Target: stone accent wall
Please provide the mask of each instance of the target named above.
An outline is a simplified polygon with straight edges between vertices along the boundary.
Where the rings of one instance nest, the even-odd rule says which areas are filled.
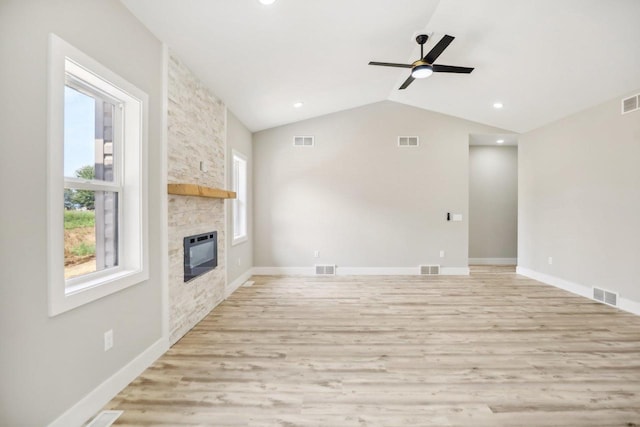
[[[168,195],[169,255],[170,343],[176,342],[224,299],[225,283],[225,241],[224,200],[195,197]],[[179,59],[170,54],[168,73],[168,183],[192,183],[211,187],[224,188],[226,116],[225,105],[204,86]],[[183,278],[183,237],[204,232],[218,231],[218,267],[184,284]],[[200,161],[205,162],[208,172],[200,172]]]

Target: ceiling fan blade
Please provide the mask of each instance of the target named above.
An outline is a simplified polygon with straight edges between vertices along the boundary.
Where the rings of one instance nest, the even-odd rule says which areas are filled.
[[[407,88],[415,79],[414,77],[410,75],[401,86],[399,89],[402,90]]]
[[[408,64],[391,63],[383,62],[378,62],[373,61],[369,62],[369,65],[382,66],[392,67],[407,68],[412,68],[412,65]]]
[[[454,37],[449,35],[445,35],[427,54],[424,59],[427,63],[432,64],[449,45],[454,39]]]
[[[433,67],[433,72],[457,73],[464,73],[468,74],[472,72],[475,68],[444,65],[435,64],[431,67]]]

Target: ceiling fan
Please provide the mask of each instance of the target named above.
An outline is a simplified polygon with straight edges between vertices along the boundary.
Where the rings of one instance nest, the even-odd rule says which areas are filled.
[[[470,74],[475,68],[434,64],[435,61],[454,39],[454,37],[446,34],[425,56],[423,51],[424,45],[428,39],[427,35],[423,34],[416,37],[416,42],[420,45],[421,53],[421,58],[411,64],[407,64],[380,62],[370,61],[369,65],[383,66],[405,68],[411,68],[411,74],[399,88],[401,90],[405,89],[417,78],[425,78],[436,72]]]

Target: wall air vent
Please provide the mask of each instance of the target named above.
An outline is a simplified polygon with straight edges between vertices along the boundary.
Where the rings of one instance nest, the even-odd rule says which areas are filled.
[[[419,145],[419,137],[417,136],[398,136],[398,147],[418,147]]]
[[[314,137],[312,136],[294,136],[293,141],[293,145],[297,147],[310,147],[314,146]]]
[[[421,265],[419,266],[420,270],[420,275],[439,275],[440,273],[440,265]]]
[[[335,275],[336,273],[336,266],[334,265],[315,265],[315,274],[318,275]]]
[[[617,306],[618,299],[618,295],[617,293],[594,287],[593,290],[593,299],[597,301],[602,302],[608,305]]]
[[[631,97],[623,99],[622,102],[622,114],[630,113],[631,112],[640,109],[640,95],[636,95]]]

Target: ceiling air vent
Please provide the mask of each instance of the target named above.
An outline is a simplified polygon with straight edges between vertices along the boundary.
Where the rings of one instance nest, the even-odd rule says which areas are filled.
[[[618,295],[617,293],[594,287],[593,290],[593,299],[600,302],[613,306],[617,306],[618,299]]]
[[[440,273],[440,266],[438,265],[420,265],[420,275],[439,275]]]
[[[622,100],[622,114],[624,114],[640,109],[640,95],[636,95]]]
[[[334,265],[315,265],[315,274],[318,275],[335,275],[336,270],[336,266]]]
[[[419,137],[417,136],[398,136],[398,146],[401,147],[418,147],[419,145]]]
[[[301,147],[310,147],[314,146],[314,137],[312,136],[294,136],[293,143],[294,146]]]

